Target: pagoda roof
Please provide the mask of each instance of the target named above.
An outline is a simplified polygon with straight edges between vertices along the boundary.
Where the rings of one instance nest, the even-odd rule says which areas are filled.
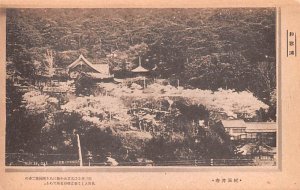
[[[148,72],[150,71],[141,66],[138,66],[138,67],[132,70],[132,72],[137,72],[135,73],[140,72]]]
[[[137,73],[144,73],[149,72],[149,70],[144,68],[145,67],[142,67],[141,63],[141,59],[139,56],[139,66],[132,70],[132,72]]]

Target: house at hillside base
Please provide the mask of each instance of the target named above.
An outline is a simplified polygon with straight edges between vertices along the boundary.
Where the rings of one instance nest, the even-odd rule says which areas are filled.
[[[260,140],[270,146],[275,147],[276,145],[276,133],[277,129],[276,124],[275,122],[246,122],[243,120],[221,120],[222,124],[225,130],[229,135],[232,141],[233,140],[248,140],[253,141]]]
[[[89,75],[94,79],[98,81],[112,81],[114,77],[114,75],[110,73],[110,71],[109,64],[105,63],[92,63],[87,60],[83,55],[80,55],[79,58],[69,65],[67,68],[70,78],[74,79],[78,77],[81,73],[84,73]]]

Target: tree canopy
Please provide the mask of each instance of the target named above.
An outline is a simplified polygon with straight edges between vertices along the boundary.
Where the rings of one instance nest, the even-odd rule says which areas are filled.
[[[275,9],[251,8],[243,9],[238,8],[234,9],[79,9],[39,9],[9,10],[7,16],[7,57],[17,65],[17,69],[25,75],[31,75],[36,68],[33,64],[38,62],[47,65],[47,60],[43,55],[47,53],[47,49],[54,50],[53,59],[55,66],[64,68],[75,60],[81,54],[95,62],[108,61],[114,71],[129,70],[138,65],[138,56],[142,57],[143,66],[151,69],[157,66],[158,75],[163,78],[180,78],[183,85],[205,89],[217,90],[219,87],[240,90],[250,90],[263,101],[267,103],[270,98],[270,94],[276,87]]]

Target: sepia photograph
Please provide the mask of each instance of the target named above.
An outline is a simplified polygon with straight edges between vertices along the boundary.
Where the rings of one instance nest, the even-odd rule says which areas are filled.
[[[5,141],[5,167],[46,167],[51,166],[120,167],[124,166],[157,167],[233,167],[237,168],[245,166],[258,167],[277,167],[280,158],[278,154],[278,106],[276,36],[276,8],[91,8],[15,8],[6,10],[6,118]]]

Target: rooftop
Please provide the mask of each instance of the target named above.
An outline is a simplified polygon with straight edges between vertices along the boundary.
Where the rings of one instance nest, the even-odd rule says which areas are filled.
[[[109,66],[107,63],[103,64],[94,64],[90,62],[82,55],[80,55],[79,58],[69,65],[67,68],[70,69],[74,68],[79,65],[85,64],[92,68],[96,73],[100,73],[106,75],[110,75]]]
[[[276,132],[277,128],[276,123],[274,122],[247,122],[246,125],[246,132]]]
[[[245,124],[244,120],[223,120],[221,121],[224,127],[227,128],[244,128],[246,127]]]
[[[141,66],[138,66],[138,67],[132,70],[132,72],[147,72],[150,71],[146,69]]]
[[[275,132],[277,131],[277,127],[276,122],[244,122],[244,120],[223,120],[221,121],[225,129],[226,128],[245,128],[246,132],[250,133],[251,132]]]

